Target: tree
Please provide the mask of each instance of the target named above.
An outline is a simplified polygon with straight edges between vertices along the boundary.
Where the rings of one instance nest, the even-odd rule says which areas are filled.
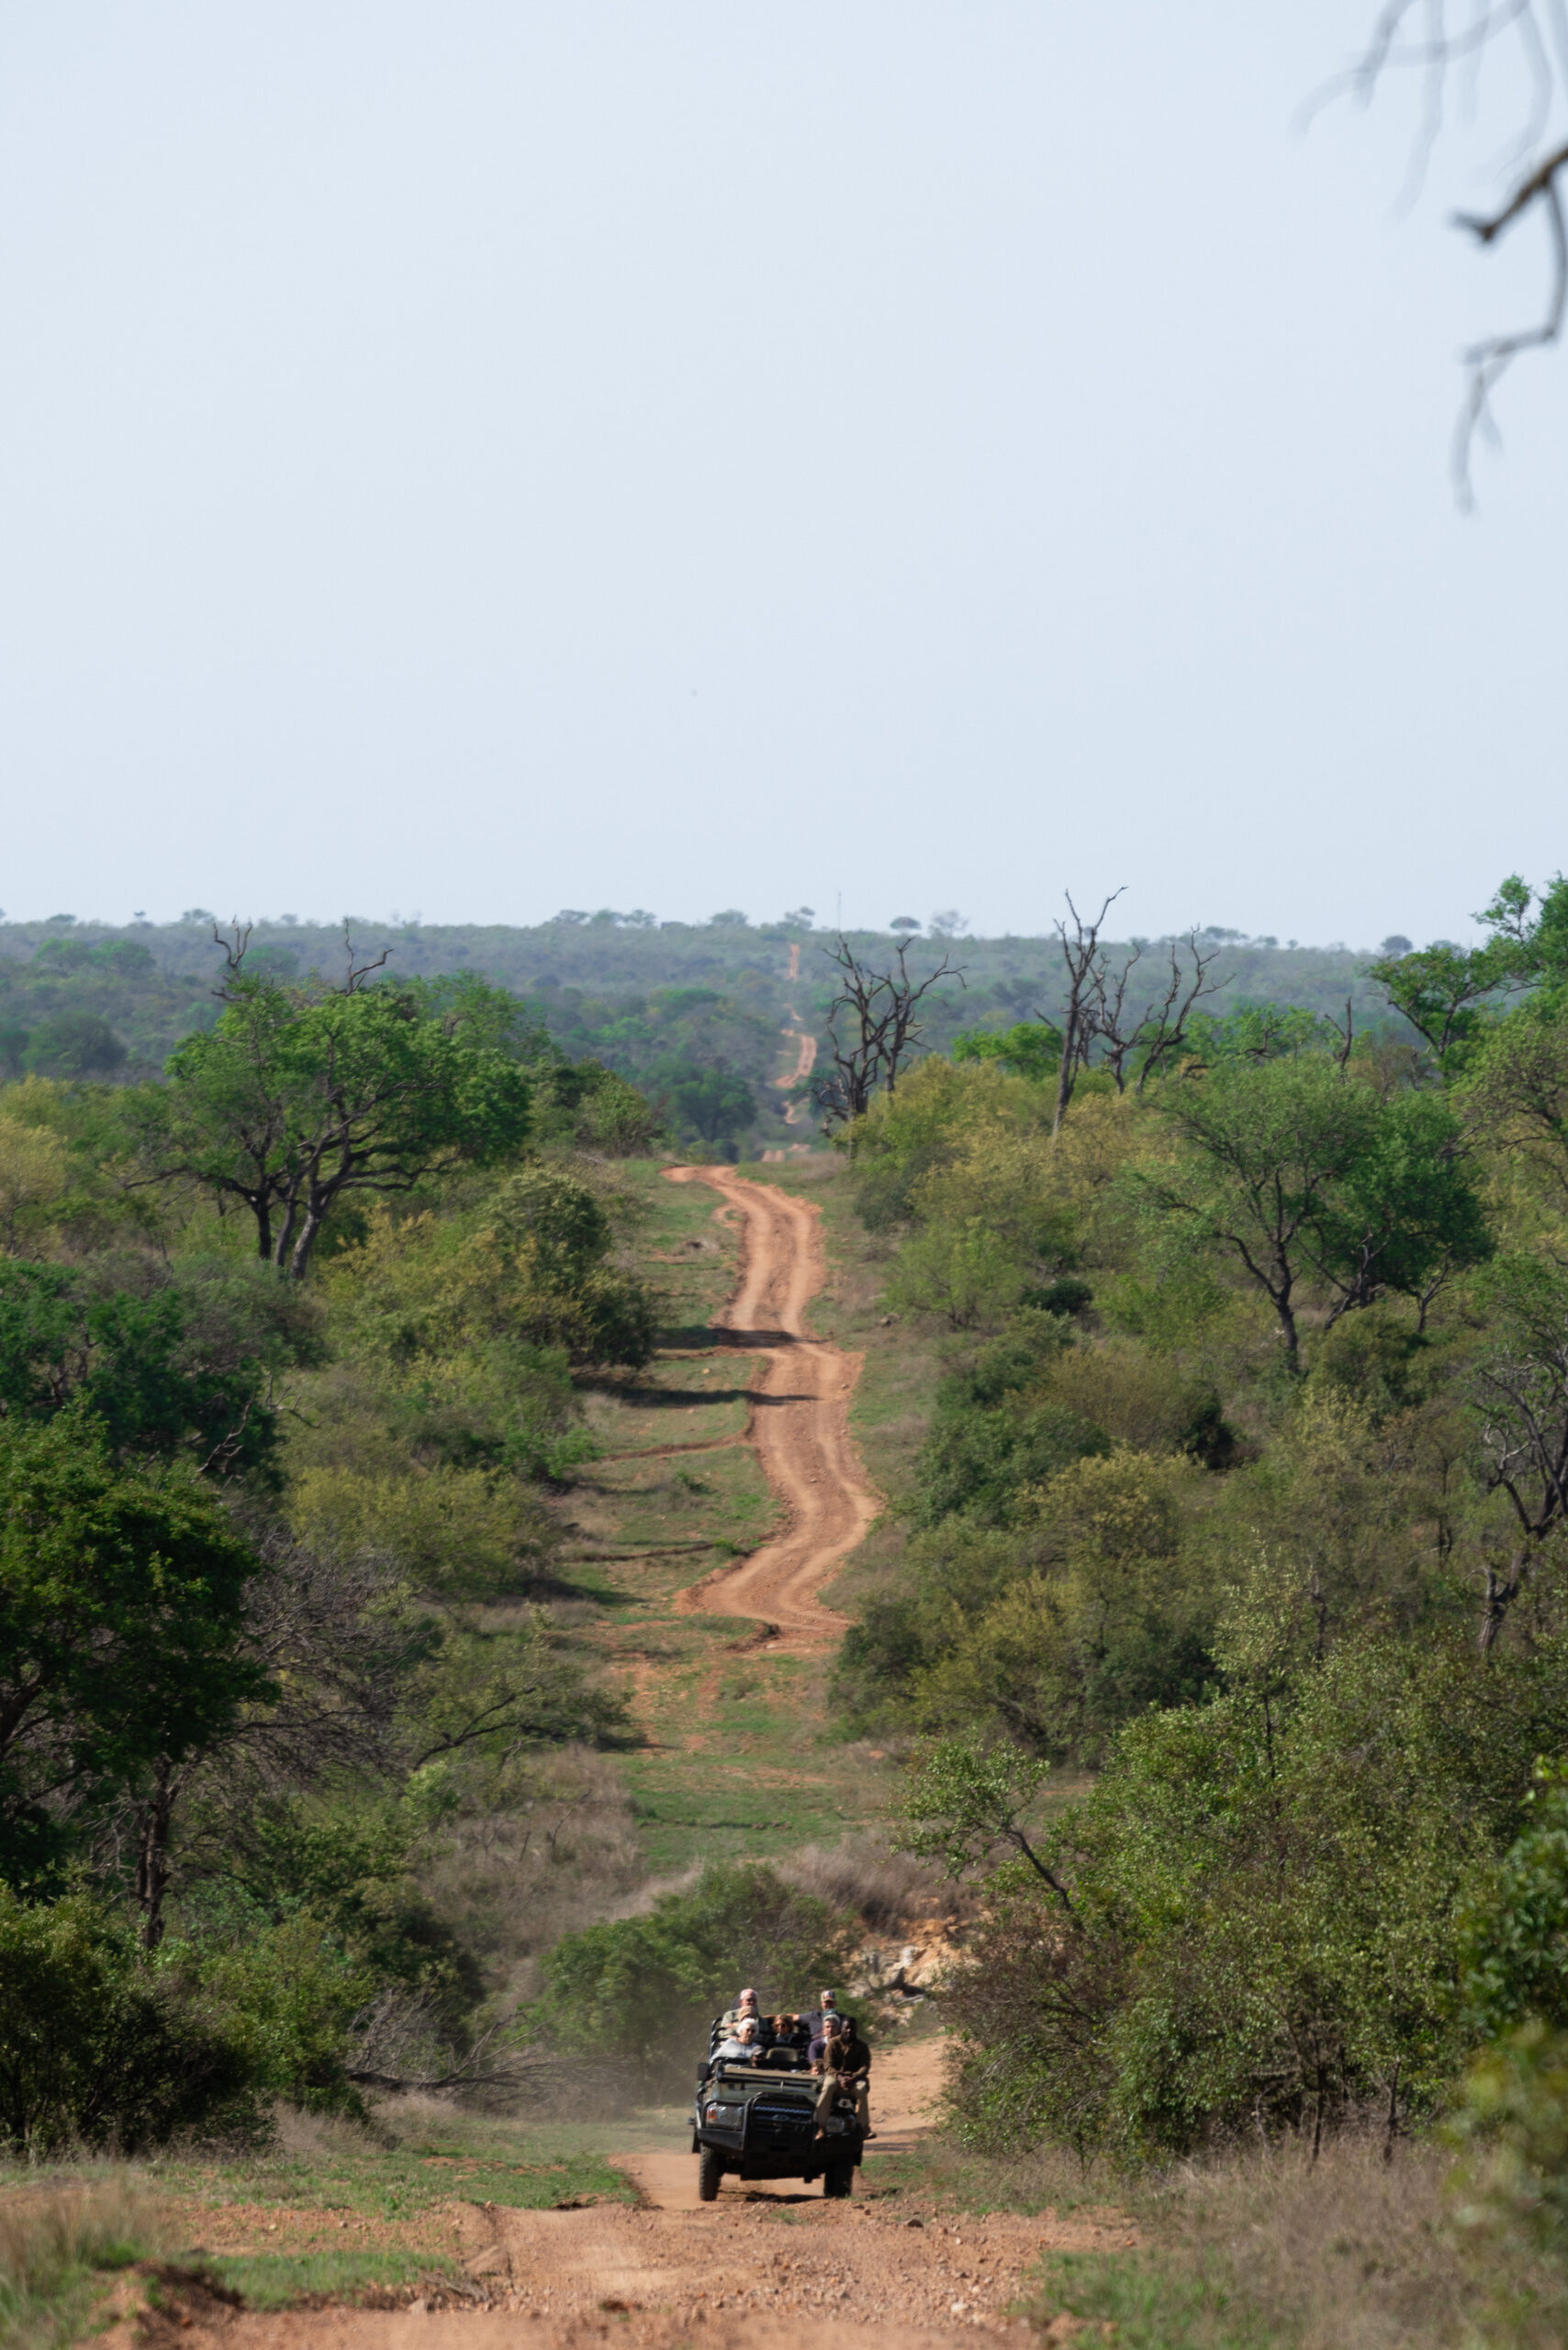
[[[1568,1278],[1556,1264],[1512,1253],[1499,1259],[1481,1279],[1479,1302],[1487,1314],[1492,1344],[1473,1372],[1471,1394],[1480,1422],[1485,1489],[1506,1497],[1513,1527],[1505,1557],[1488,1546],[1484,1553],[1484,1597],[1480,1643],[1483,1652],[1492,1649],[1515,1602],[1529,1581],[1544,1546],[1568,1525]]]
[[[1518,875],[1502,882],[1489,905],[1475,917],[1490,934],[1480,947],[1468,950],[1440,940],[1424,949],[1381,957],[1370,966],[1368,975],[1382,986],[1390,1002],[1424,1036],[1441,1071],[1452,1075],[1463,1068],[1499,1016],[1507,998],[1543,981],[1559,982],[1568,976],[1568,882],[1559,876],[1540,895],[1536,918],[1529,916],[1534,894]]]
[[[929,991],[947,976],[957,977],[963,986],[962,970],[946,956],[924,979],[915,982],[906,968],[911,938],[906,934],[898,938],[893,967],[881,972],[860,961],[842,933],[828,957],[841,974],[841,982],[826,1013],[833,1072],[817,1080],[813,1090],[818,1105],[825,1112],[829,1125],[862,1117],[879,1091],[893,1094],[900,1070],[917,1050],[921,1037],[920,1005]],[[847,1021],[841,1036],[840,1021]]]
[[[1040,1085],[1057,1075],[1061,1060],[1064,1041],[1060,1031],[1046,1020],[1018,1022],[1003,1032],[967,1032],[955,1039],[952,1057],[955,1062],[993,1062]]]
[[[1298,1292],[1309,1274],[1335,1295],[1328,1320],[1394,1292],[1416,1298],[1421,1314],[1453,1271],[1484,1261],[1492,1245],[1464,1158],[1457,1120],[1441,1099],[1406,1093],[1383,1102],[1325,1057],[1221,1063],[1208,1078],[1174,1086],[1162,1106],[1187,1145],[1186,1164],[1171,1174],[1141,1176],[1146,1194],[1235,1257],[1272,1304],[1292,1369],[1299,1366]]]
[[[1507,1155],[1521,1154],[1540,1171],[1561,1200],[1568,1203],[1568,1004],[1553,990],[1501,1019],[1484,1041],[1464,1091],[1464,1105],[1495,1147]]]
[[[111,1454],[140,1463],[181,1458],[218,1479],[246,1475],[274,1485],[278,1414],[271,1394],[274,1373],[284,1364],[318,1360],[320,1342],[309,1312],[289,1313],[297,1299],[269,1293],[283,1284],[268,1268],[255,1283],[212,1267],[187,1268],[185,1280],[139,1295],[121,1290],[96,1296],[75,1269],[21,1261],[0,1265],[0,1420],[41,1421],[72,1404],[95,1424]]]
[[[335,1203],[357,1191],[407,1191],[443,1163],[491,1163],[519,1149],[528,1135],[531,1084],[526,1071],[492,1046],[465,1042],[463,1028],[476,1018],[474,990],[446,1018],[425,1017],[417,996],[350,968],[344,988],[320,992],[247,977],[242,968],[246,933],[236,933],[222,995],[225,1007],[210,1033],[191,1036],[170,1057],[167,1085],[142,1095],[135,1112],[143,1155],[161,1181],[180,1176],[211,1192],[220,1203],[241,1201],[255,1218],[258,1254],[302,1279],[323,1224]]]
[[[109,1460],[91,1423],[71,1409],[39,1427],[15,1427],[0,1438],[0,1876],[26,1885],[58,1863],[73,1814],[95,1795],[125,1785],[162,1755],[177,1762],[221,1732],[241,1706],[269,1694],[268,1674],[241,1653],[245,1585],[255,1561],[216,1502],[180,1471],[127,1471]]]
[[[756,1113],[756,1102],[748,1084],[733,1071],[718,1067],[704,1068],[673,1055],[655,1063],[650,1080],[659,1102],[673,1113],[679,1125],[714,1146],[730,1141],[753,1123]]]
[[[1297,1293],[1304,1275],[1313,1263],[1336,1189],[1363,1156],[1375,1130],[1377,1107],[1374,1098],[1322,1059],[1305,1058],[1226,1067],[1203,1081],[1176,1085],[1165,1099],[1165,1111],[1187,1147],[1186,1166],[1169,1177],[1144,1176],[1148,1195],[1236,1258],[1274,1308],[1290,1367],[1298,1368]]]
[[[1061,946],[1068,987],[1062,1048],[1058,1067],[1053,1133],[1059,1132],[1079,1069],[1087,1066],[1095,976],[1099,953],[1099,930],[1121,890],[1107,895],[1095,920],[1086,925],[1069,892],[1066,899],[1074,925],[1070,938],[1065,923],[1058,919],[1056,925]]]
[[[1436,1295],[1456,1272],[1482,1264],[1492,1253],[1493,1242],[1472,1174],[1458,1118],[1446,1100],[1426,1092],[1403,1092],[1379,1106],[1365,1147],[1357,1154],[1308,1229],[1307,1254],[1315,1270],[1336,1296],[1328,1316],[1330,1327],[1348,1309],[1373,1304],[1390,1289],[1417,1302],[1419,1329]]]
[[[1137,1070],[1137,1091],[1142,1094],[1150,1078],[1173,1066],[1185,1045],[1198,1002],[1225,984],[1207,976],[1219,950],[1203,951],[1195,931],[1183,939],[1165,942],[1170,968],[1137,1006],[1128,1002],[1135,970],[1142,958],[1143,947],[1136,941],[1117,970],[1113,970],[1103,951],[1096,951],[1089,974],[1091,999],[1086,1016],[1086,1039],[1098,1047],[1099,1064],[1110,1069],[1118,1092],[1126,1091],[1129,1070]]]
[[[44,1018],[32,1031],[26,1057],[28,1068],[39,1074],[77,1081],[111,1077],[122,1068],[128,1057],[126,1046],[103,1017],[84,1010],[66,1010]]]
[[[1024,1823],[1048,1774],[1049,1764],[1004,1741],[987,1744],[971,1736],[936,1740],[922,1751],[909,1766],[893,1839],[894,1847],[923,1859],[940,1861],[948,1877],[958,1879],[986,1862],[999,1847],[1018,1856],[1070,1915],[1074,1907],[1070,1891],[1039,1849],[1041,1839]]]

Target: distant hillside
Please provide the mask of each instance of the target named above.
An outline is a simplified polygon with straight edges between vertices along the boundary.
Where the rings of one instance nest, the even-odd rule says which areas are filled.
[[[526,999],[569,1057],[599,1058],[668,1100],[678,1128],[697,1138],[756,1151],[803,1135],[784,1125],[785,1098],[775,1081],[795,1060],[780,1032],[792,1019],[821,1037],[831,996],[830,934],[796,921],[756,926],[737,916],[698,926],[603,914],[560,918],[531,928],[355,922],[351,926],[359,960],[388,949],[388,973],[420,977],[473,969]],[[66,918],[0,924],[0,1071],[131,1080],[154,1076],[180,1037],[212,1022],[222,960],[208,917],[117,927]],[[963,974],[929,998],[926,1046],[945,1051],[962,1029],[996,1029],[1061,1006],[1061,952],[1053,937],[913,939],[910,968],[923,974],[947,952]],[[1260,1000],[1338,1012],[1350,998],[1361,1025],[1389,1017],[1380,994],[1359,976],[1370,951],[1280,945],[1212,931],[1204,943],[1219,950],[1212,975],[1224,981],[1210,1008]],[[342,930],[280,920],[254,925],[250,956],[284,975],[338,974],[345,958]],[[894,951],[890,933],[849,933],[855,949],[874,963]]]

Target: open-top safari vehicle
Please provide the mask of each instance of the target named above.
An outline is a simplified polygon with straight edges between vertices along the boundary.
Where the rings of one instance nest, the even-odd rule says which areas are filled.
[[[700,2076],[693,2112],[692,2151],[699,2155],[699,2196],[702,2201],[714,2201],[725,2173],[748,2180],[822,2177],[824,2197],[840,2198],[851,2195],[854,2172],[862,2161],[864,2137],[852,2095],[837,2096],[823,2138],[818,2138],[815,2107],[821,2082],[808,2072],[772,2069],[739,2063],[711,2065]]]

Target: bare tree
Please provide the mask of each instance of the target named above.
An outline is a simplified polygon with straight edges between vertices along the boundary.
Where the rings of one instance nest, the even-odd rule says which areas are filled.
[[[893,1093],[900,1070],[917,1051],[922,1035],[920,1006],[931,990],[947,977],[964,985],[962,969],[946,956],[925,978],[917,981],[907,971],[910,938],[899,939],[892,968],[880,971],[860,961],[842,933],[828,957],[840,973],[840,983],[826,1016],[833,1067],[813,1086],[814,1099],[825,1116],[824,1130],[864,1114],[879,1090]]]
[[[1111,1069],[1118,1092],[1126,1091],[1129,1068],[1137,1068],[1137,1091],[1141,1094],[1148,1080],[1176,1058],[1185,1040],[1192,1014],[1202,998],[1215,994],[1226,983],[1208,977],[1220,948],[1202,951],[1195,930],[1182,939],[1168,941],[1169,972],[1162,990],[1145,998],[1141,1009],[1130,1013],[1127,1002],[1135,970],[1142,958],[1142,946],[1136,942],[1114,975],[1103,955],[1096,955],[1090,974],[1090,1018],[1092,1040],[1099,1042],[1101,1063]]]
[[[1100,929],[1110,908],[1125,890],[1125,885],[1106,896],[1094,922],[1086,925],[1069,892],[1065,894],[1074,927],[1070,937],[1067,923],[1059,919],[1056,923],[1068,978],[1068,995],[1052,1134],[1058,1133],[1080,1068],[1086,1065],[1092,1021]]]
[[[1535,320],[1481,339],[1465,349],[1466,389],[1454,433],[1451,467],[1461,505],[1472,506],[1471,455],[1477,434],[1496,438],[1490,400],[1500,379],[1520,354],[1558,343],[1568,314],[1568,226],[1561,184],[1568,164],[1568,139],[1563,136],[1563,106],[1568,97],[1568,8],[1562,0],[1383,0],[1366,47],[1352,67],[1320,92],[1313,106],[1346,91],[1365,106],[1390,74],[1413,73],[1423,84],[1422,120],[1412,165],[1417,178],[1442,128],[1448,88],[1456,73],[1464,75],[1464,97],[1471,104],[1487,52],[1510,48],[1523,75],[1524,106],[1515,129],[1502,200],[1486,213],[1457,213],[1452,223],[1488,248],[1532,215],[1542,222],[1547,244],[1547,286]]]

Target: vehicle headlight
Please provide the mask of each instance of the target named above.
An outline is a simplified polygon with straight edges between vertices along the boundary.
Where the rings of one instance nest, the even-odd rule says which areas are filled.
[[[744,2106],[733,2104],[712,2103],[707,2109],[707,2118],[709,2121],[722,2127],[738,2127],[745,2109]]]

